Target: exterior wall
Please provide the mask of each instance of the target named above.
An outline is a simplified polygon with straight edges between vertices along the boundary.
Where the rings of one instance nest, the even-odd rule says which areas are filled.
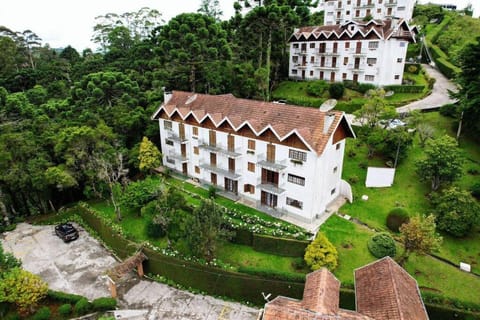
[[[407,41],[394,38],[388,40],[381,40],[377,39],[365,40],[332,40],[297,42],[290,42],[289,77],[294,79],[311,80],[317,79],[335,82],[339,82],[345,80],[354,80],[355,74],[358,78],[357,81],[363,83],[370,83],[378,86],[389,85],[398,85],[402,83],[403,71],[408,43]],[[319,52],[320,44],[325,44],[326,48],[324,54]],[[357,43],[361,43],[361,52],[357,53]],[[372,42],[378,42],[378,48],[372,48]],[[338,44],[336,54],[334,51],[334,43]],[[358,59],[358,65],[354,62]],[[324,62],[322,67],[322,57]],[[395,79],[397,74],[399,79]],[[347,42],[349,46],[347,49]],[[335,64],[332,63],[336,60]]]
[[[216,147],[209,147],[209,128],[198,127],[198,136],[192,135],[194,126],[184,123],[185,135],[183,140],[179,131],[180,123],[175,121],[160,119],[159,124],[164,166],[186,174],[205,183],[212,184],[211,173],[215,173],[217,178],[217,188],[225,191],[225,176],[237,182],[237,196],[245,198],[255,202],[257,206],[261,206],[262,190],[271,192],[270,187],[262,184],[262,167],[269,167],[265,164],[268,142],[234,134],[235,148],[234,152],[228,152],[228,132],[216,131]],[[330,141],[321,157],[312,152],[277,144],[275,144],[275,164],[278,168],[272,171],[278,172],[278,188],[276,188],[277,203],[276,210],[307,222],[314,220],[316,216],[322,214],[329,202],[338,196],[343,162],[344,140],[338,142],[343,146],[338,150]],[[306,153],[306,161],[290,161],[289,150],[301,151]],[[290,180],[299,181],[295,177],[304,178],[304,185],[296,184],[289,180],[289,175],[296,176]],[[229,158],[234,159],[235,163],[235,172],[229,171]],[[216,166],[210,166],[210,153],[216,154]],[[254,186],[253,194],[245,189],[245,184]],[[255,140],[255,149],[249,149],[249,140]],[[254,172],[249,171],[249,162],[254,164]],[[171,122],[171,130],[165,128],[165,122]],[[287,198],[298,201],[293,203],[287,204]],[[301,209],[297,207],[300,201],[302,205]],[[182,145],[184,145],[184,151],[182,156]],[[197,149],[199,154],[194,154]],[[337,170],[333,172],[335,165]],[[334,188],[335,192],[331,193]]]
[[[330,0],[332,1],[327,0],[324,6],[325,10],[324,25],[329,25],[342,24],[349,20],[361,20],[370,14],[375,19],[382,20],[386,18],[402,18],[408,21],[412,18],[413,10],[415,2],[414,0]]]

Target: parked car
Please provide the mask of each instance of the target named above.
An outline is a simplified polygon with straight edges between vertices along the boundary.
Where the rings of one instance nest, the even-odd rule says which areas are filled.
[[[70,223],[63,223],[56,226],[55,227],[55,231],[56,235],[62,239],[65,242],[76,240],[79,236],[77,229]]]
[[[406,124],[406,123],[398,119],[391,119],[388,124],[388,128],[393,129],[399,126],[405,126]]]

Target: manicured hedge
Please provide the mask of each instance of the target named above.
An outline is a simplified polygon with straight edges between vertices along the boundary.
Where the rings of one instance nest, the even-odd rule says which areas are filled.
[[[305,241],[290,239],[278,238],[269,236],[253,234],[253,240],[252,247],[257,251],[279,255],[283,256],[296,257],[303,257],[305,253],[306,248],[311,241]]]
[[[264,269],[253,267],[245,267],[241,266],[243,267],[239,267],[238,271],[242,273],[258,276],[265,278],[290,281],[304,283],[306,274],[302,274],[287,272],[276,271],[269,269]]]
[[[396,93],[420,93],[424,91],[425,87],[424,85],[388,85],[390,86],[385,86],[385,91],[392,91]]]
[[[233,242],[239,244],[243,245],[252,246],[253,240],[253,234],[251,231],[244,229],[237,229],[239,230],[235,230],[235,237],[233,238]]]
[[[73,304],[77,303],[80,299],[84,298],[83,296],[56,291],[52,290],[48,290],[47,295],[47,297],[55,301],[64,303]]]

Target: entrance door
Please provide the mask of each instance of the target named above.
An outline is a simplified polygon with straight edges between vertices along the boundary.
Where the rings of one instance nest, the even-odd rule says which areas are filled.
[[[353,81],[354,83],[358,83],[358,74],[353,74]]]
[[[273,194],[263,191],[261,193],[261,203],[266,206],[273,208],[275,208],[277,205],[277,196]]]
[[[215,173],[211,173],[211,181],[212,185],[217,185],[217,175]]]
[[[225,189],[226,191],[236,193],[234,194],[238,194],[238,182],[234,180],[227,178],[224,179]]]
[[[182,172],[186,177],[188,174],[188,165],[187,163],[183,163],[182,166]]]
[[[268,144],[267,147],[267,161],[270,162],[274,163],[275,161],[275,145],[271,144]]]

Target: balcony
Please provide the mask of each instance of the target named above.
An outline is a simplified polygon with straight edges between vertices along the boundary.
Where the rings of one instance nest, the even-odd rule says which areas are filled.
[[[298,49],[294,49],[294,53],[297,55],[307,55],[307,50],[305,49],[300,49],[296,48]]]
[[[353,55],[351,56],[356,57],[364,57],[368,54],[364,52],[356,52],[351,54]]]
[[[285,188],[285,183],[277,184],[267,181],[263,181],[259,178],[258,177],[256,188],[276,195],[280,195],[286,191]]]
[[[324,51],[324,52],[319,51],[318,50],[317,55],[322,56],[340,56],[340,53],[338,52],[328,52]]]
[[[294,67],[298,69],[306,69],[307,67],[307,63],[302,63],[304,64],[295,64]]]
[[[393,7],[397,5],[397,1],[388,1],[390,2],[385,2],[384,6],[387,7]]]
[[[167,131],[167,139],[168,139],[177,143],[183,144],[188,142],[188,139],[183,135],[184,136],[179,136],[179,135],[172,131]]]
[[[353,72],[364,72],[365,66],[361,65],[356,65],[352,66],[349,66],[348,69],[349,70]]]
[[[269,170],[277,172],[281,172],[287,168],[287,164],[286,159],[279,161],[272,162],[267,160],[266,155],[267,154],[261,154],[257,156],[257,165],[258,165]]]
[[[181,163],[185,163],[188,162],[188,158],[180,153],[173,151],[174,152],[169,152],[167,158],[177,160],[181,162]]]
[[[213,145],[205,141],[199,141],[199,148],[202,149],[212,152],[219,153],[231,158],[237,158],[241,156],[242,154],[240,149],[238,148],[232,151],[233,150],[228,150],[228,148],[219,144]]]
[[[330,70],[334,71],[339,69],[339,67],[337,66],[331,66],[323,65],[323,66],[319,64],[315,64],[314,67],[315,68],[323,70]]]
[[[203,169],[217,174],[223,176],[232,180],[238,180],[241,176],[242,175],[234,171],[227,170],[216,165],[210,165],[212,164],[202,162],[199,167]]]

